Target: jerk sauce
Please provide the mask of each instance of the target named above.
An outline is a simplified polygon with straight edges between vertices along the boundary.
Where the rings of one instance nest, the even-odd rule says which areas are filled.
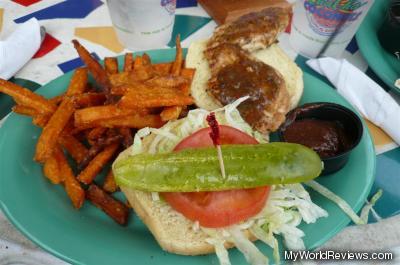
[[[335,156],[349,149],[351,142],[345,132],[342,124],[337,121],[331,121],[308,118],[306,119],[296,120],[287,127],[283,133],[285,141],[304,145],[312,149],[319,154],[320,158],[326,158]]]

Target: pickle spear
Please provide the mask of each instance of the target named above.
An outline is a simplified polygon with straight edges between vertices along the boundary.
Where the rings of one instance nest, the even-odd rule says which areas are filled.
[[[116,181],[121,186],[128,187],[138,190],[156,192],[183,192],[216,191],[251,188],[276,184],[286,184],[304,182],[314,179],[321,173],[322,163],[317,153],[302,145],[290,143],[269,143],[254,145],[222,145],[222,152],[226,175],[224,179],[221,174],[216,148],[211,147],[196,149],[187,149],[177,152],[158,154],[139,154],[116,161],[113,166],[113,170]]]

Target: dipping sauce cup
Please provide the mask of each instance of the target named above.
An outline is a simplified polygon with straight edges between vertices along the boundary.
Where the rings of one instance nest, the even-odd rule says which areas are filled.
[[[296,108],[287,114],[287,118],[285,122],[278,131],[278,136],[281,141],[302,144],[311,148],[319,154],[325,165],[321,175],[327,175],[335,172],[344,167],[348,160],[351,152],[360,142],[363,132],[363,126],[359,117],[351,110],[338,104],[326,102],[319,102],[315,103],[310,103]]]

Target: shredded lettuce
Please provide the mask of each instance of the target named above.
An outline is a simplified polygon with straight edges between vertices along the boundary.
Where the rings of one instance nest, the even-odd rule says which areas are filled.
[[[227,229],[229,232],[231,236],[232,241],[235,245],[243,254],[248,262],[252,265],[263,265],[268,264],[268,258],[260,252],[260,250],[248,239],[247,238],[240,229],[240,228],[234,225]]]
[[[270,246],[273,250],[273,254],[275,263],[279,264],[280,260],[279,251],[279,245],[276,236],[281,234],[284,240],[285,247],[291,250],[301,250],[305,249],[303,241],[304,233],[296,227],[305,219],[309,223],[315,222],[319,218],[328,216],[327,212],[312,202],[310,197],[307,192],[301,184],[291,184],[289,185],[278,185],[272,186],[269,197],[265,206],[260,213],[243,222],[224,229],[213,229],[200,227],[211,239],[220,240],[222,239],[235,244],[244,254],[248,260],[255,261],[259,261],[260,257],[258,253],[253,251],[253,247],[249,245],[247,241],[243,241],[242,237],[236,233],[236,237],[232,236],[232,231],[243,231],[247,229],[258,239]],[[237,246],[237,239],[243,244],[242,249]]]
[[[308,186],[336,204],[342,209],[344,213],[346,213],[355,224],[360,225],[368,223],[368,219],[369,211],[372,210],[377,200],[381,197],[382,193],[381,189],[372,197],[371,201],[366,204],[363,208],[361,212],[361,216],[358,216],[353,210],[348,203],[328,189],[315,181],[310,181],[304,184]]]
[[[361,211],[361,213],[360,218],[366,223],[368,223],[368,219],[369,213],[372,209],[373,211],[373,207],[375,204],[379,199],[382,195],[383,192],[382,189],[379,189],[372,197],[370,201],[368,202],[367,200],[367,203],[363,208]],[[377,219],[378,221],[380,220],[378,219]]]
[[[152,200],[155,201],[159,201],[160,200],[159,193],[157,192],[151,192]]]
[[[263,229],[259,226],[255,225],[250,228],[251,233],[255,236],[255,237],[263,242],[269,246],[273,249],[273,257],[276,264],[280,264],[279,244],[278,243],[277,239],[274,237],[272,233],[268,233]]]
[[[214,246],[216,253],[217,256],[219,260],[220,265],[231,265],[229,258],[228,252],[226,248],[224,246],[224,240],[217,238],[209,238],[205,240],[207,241],[206,242]]]
[[[365,224],[365,223],[353,210],[348,203],[338,196],[322,185],[315,181],[310,181],[305,184],[310,187],[328,199],[332,201],[338,205],[343,211],[345,213],[349,216],[354,223],[358,225]]]
[[[211,112],[201,109],[190,110],[186,118],[169,122],[159,129],[151,128],[144,128],[138,131],[135,136],[133,145],[130,147],[125,155],[134,155],[140,153],[163,153],[172,151],[175,146],[184,138],[199,130],[207,127],[206,117]],[[228,125],[244,132],[255,138],[262,143],[268,142],[268,137],[264,136],[257,132],[253,131],[251,127],[244,121],[236,107],[249,97],[243,97],[228,105],[222,108],[215,110],[217,120],[222,125]],[[151,136],[151,140],[150,144],[142,144],[142,138],[149,135]]]
[[[314,223],[319,218],[328,216],[328,213],[317,205],[312,202],[310,197],[301,184],[292,184],[288,185],[276,185],[271,192],[268,200],[266,206],[258,216],[264,216],[265,222],[261,227],[266,233],[269,239],[269,245],[272,247],[271,241],[274,234],[281,234],[283,237],[285,245],[288,249],[295,250],[300,250],[305,248],[302,238],[305,234],[297,227],[301,222],[302,220],[308,223]]]

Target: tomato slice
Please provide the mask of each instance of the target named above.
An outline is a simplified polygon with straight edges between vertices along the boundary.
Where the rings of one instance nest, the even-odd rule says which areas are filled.
[[[261,188],[244,189],[223,191],[211,192],[178,192],[162,193],[163,198],[170,204],[172,208],[179,212],[189,219],[194,221],[198,221],[201,226],[215,228],[228,226],[247,219],[257,214],[264,206],[269,193],[270,187],[259,187]],[[184,139],[175,147],[174,151],[177,151],[189,148],[198,148],[212,146],[213,144],[209,135],[211,128],[204,128]],[[257,140],[243,132],[232,127],[226,126],[220,126],[220,132],[221,144],[258,144]]]

